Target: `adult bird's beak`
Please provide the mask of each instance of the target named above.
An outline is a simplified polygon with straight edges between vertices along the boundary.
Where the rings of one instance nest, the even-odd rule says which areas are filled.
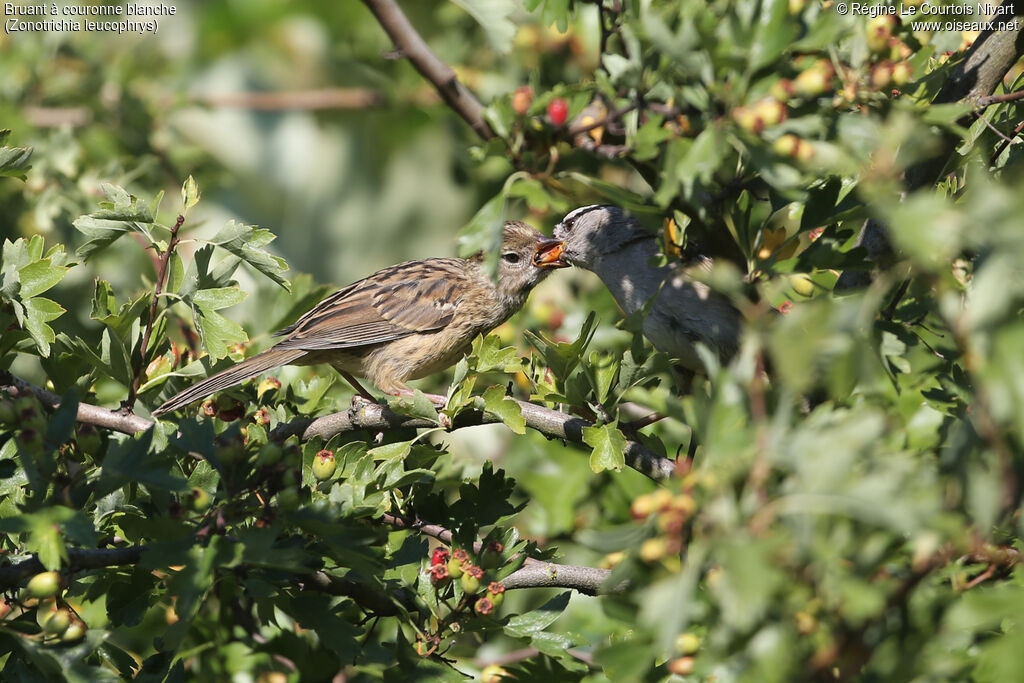
[[[544,239],[537,247],[533,259],[534,266],[545,268],[562,268],[571,265],[562,258],[565,246],[564,241],[555,239]]]

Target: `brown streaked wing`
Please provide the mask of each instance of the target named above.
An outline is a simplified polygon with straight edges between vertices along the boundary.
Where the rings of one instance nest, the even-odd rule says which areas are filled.
[[[458,259],[430,259],[404,263],[384,269],[329,296],[281,333],[288,336],[276,347],[316,350],[348,348],[390,341],[416,333],[440,329],[451,321],[461,298],[461,291],[465,285],[465,261]]]

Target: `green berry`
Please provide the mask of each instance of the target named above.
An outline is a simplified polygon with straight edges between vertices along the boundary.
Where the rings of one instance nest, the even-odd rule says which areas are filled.
[[[333,451],[325,449],[318,452],[314,457],[312,464],[312,472],[315,478],[319,481],[325,481],[329,479],[334,475],[337,465],[336,459]]]
[[[188,504],[191,510],[195,512],[205,512],[210,506],[212,502],[212,498],[208,492],[198,487],[193,487],[188,498]]]
[[[31,578],[26,587],[27,595],[31,598],[46,599],[56,597],[61,589],[61,577],[59,572],[53,571],[39,573]]]
[[[71,613],[67,608],[46,607],[40,609],[45,611],[37,619],[41,624],[44,632],[50,635],[61,635],[67,630],[71,623]]]
[[[463,571],[461,562],[454,557],[448,561],[447,565],[449,576],[454,579],[458,579],[462,577],[464,572]]]

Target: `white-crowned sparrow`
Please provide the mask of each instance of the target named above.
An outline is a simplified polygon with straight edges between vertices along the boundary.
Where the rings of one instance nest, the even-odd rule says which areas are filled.
[[[365,377],[384,392],[397,395],[409,392],[404,382],[433,374],[455,363],[475,337],[498,326],[522,307],[530,291],[550,272],[532,263],[537,247],[545,237],[531,226],[515,221],[505,223],[496,282],[487,271],[482,253],[470,258],[435,258],[412,261],[385,268],[328,296],[289,327],[277,333],[285,338],[269,349],[212,376],[173,396],[152,413],[159,416],[281,365],[330,364],[359,389],[353,374]]]
[[[627,315],[640,310],[654,298],[643,324],[643,332],[656,348],[676,359],[686,369],[702,373],[705,369],[693,345],[703,343],[723,361],[728,361],[738,350],[741,331],[741,315],[725,297],[687,276],[683,267],[710,267],[710,259],[699,258],[686,264],[654,265],[661,252],[655,235],[642,227],[637,220],[618,207],[606,205],[591,205],[572,210],[554,229],[554,239],[541,242],[533,261],[541,267],[560,267],[567,263],[587,269],[597,274]]]

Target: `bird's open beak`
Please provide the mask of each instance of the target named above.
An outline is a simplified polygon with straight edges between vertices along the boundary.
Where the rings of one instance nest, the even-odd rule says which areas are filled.
[[[562,258],[565,246],[565,244],[562,240],[552,239],[547,239],[540,242],[536,250],[533,259],[534,266],[545,268],[562,268],[571,265]]]

